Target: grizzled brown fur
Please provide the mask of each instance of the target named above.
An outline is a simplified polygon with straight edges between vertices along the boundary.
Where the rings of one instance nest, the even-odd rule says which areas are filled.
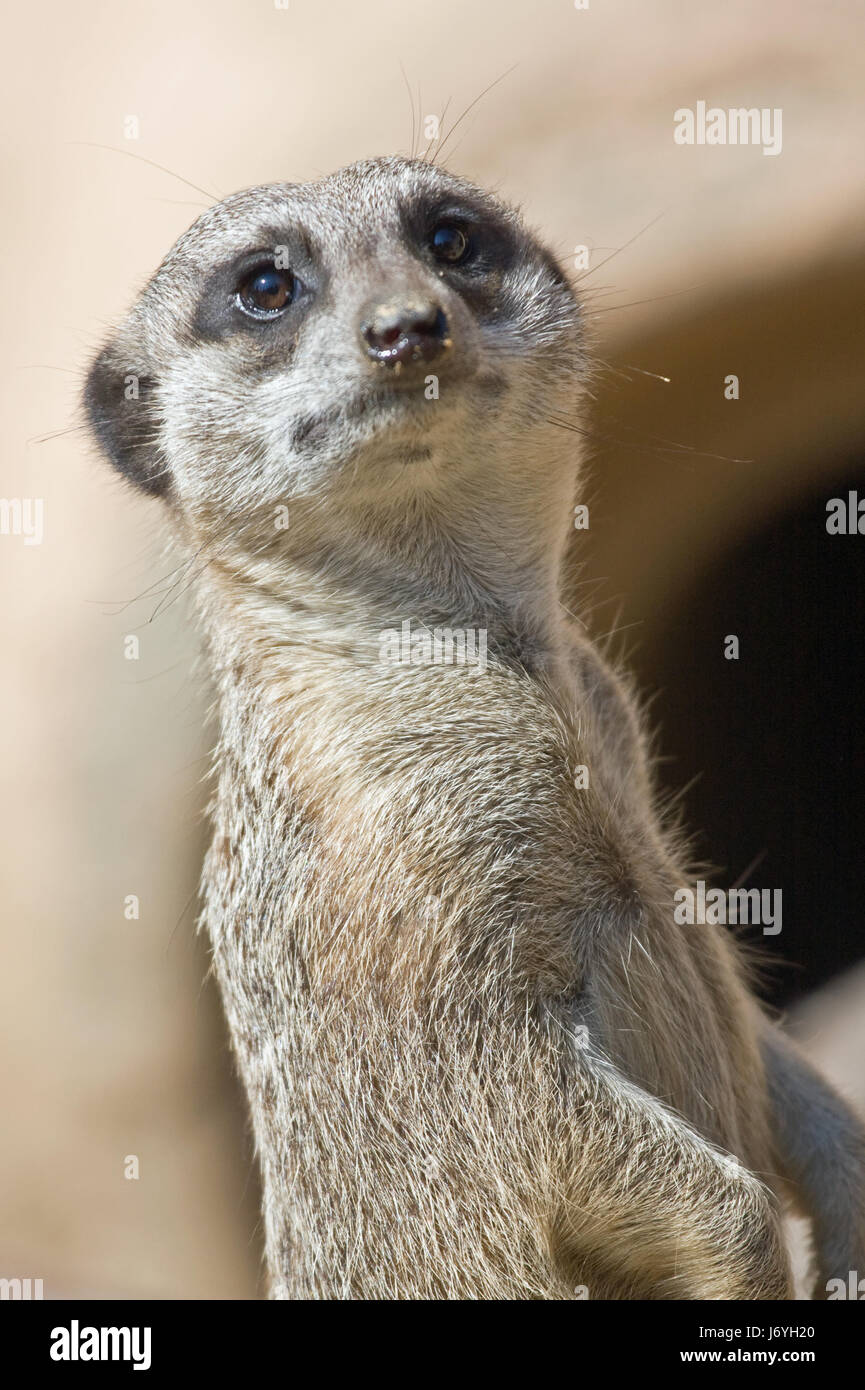
[[[557,601],[575,479],[572,423],[588,374],[581,310],[555,262],[509,208],[425,161],[371,160],[314,183],[250,189],[207,211],[178,242],[92,370],[86,400],[93,429],[115,466],[165,502],[192,564],[219,704],[214,836],[204,872],[204,920],[249,1101],[263,1176],[267,1263],[274,1297],[394,1298],[770,1298],[790,1296],[777,1199],[783,1185],[814,1216],[818,1283],[865,1264],[865,1143],[857,1121],[762,1015],[724,929],[674,923],[673,893],[689,880],[679,845],[656,808],[642,726],[633,697]],[[484,630],[487,664],[398,664],[382,658],[382,635],[409,620],[414,630]],[[251,268],[279,257],[292,268],[292,300],[273,317],[251,318],[237,292]],[[370,356],[371,333],[401,317],[422,335],[400,362]],[[436,259],[434,229],[459,227],[473,250],[461,265]],[[122,390],[131,374],[142,386],[134,402]]]

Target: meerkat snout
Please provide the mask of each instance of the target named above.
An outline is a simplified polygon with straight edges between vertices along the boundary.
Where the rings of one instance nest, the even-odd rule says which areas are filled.
[[[432,299],[403,297],[367,307],[362,316],[360,331],[369,356],[385,367],[405,367],[413,363],[431,363],[452,346],[447,316],[439,304]]]

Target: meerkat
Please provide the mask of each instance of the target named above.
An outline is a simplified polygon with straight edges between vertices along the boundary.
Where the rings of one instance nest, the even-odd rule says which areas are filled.
[[[190,560],[219,711],[212,841],[203,871],[203,920],[248,1101],[261,1168],[269,1291],[274,1298],[769,1299],[792,1296],[780,1211],[790,1196],[812,1219],[817,1288],[865,1264],[865,1135],[857,1119],[766,1016],[752,993],[734,939],[720,927],[676,924],[673,894],[689,878],[677,835],[659,812],[643,723],[631,691],[564,610],[558,597],[578,464],[570,429],[591,369],[583,316],[569,279],[512,208],[427,161],[390,157],[364,161],[313,183],[252,187],[208,209],[178,241],[89,371],[84,402],[94,436],[113,466],[163,505]],[[452,634],[484,634],[486,660],[439,658]]]

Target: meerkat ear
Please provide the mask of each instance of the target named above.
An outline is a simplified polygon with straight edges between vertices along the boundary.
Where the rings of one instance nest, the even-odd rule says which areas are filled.
[[[159,449],[153,403],[154,378],[135,361],[141,355],[125,351],[122,338],[109,343],[95,360],[88,375],[84,392],[84,404],[90,428],[104,453],[113,466],[134,484],[152,496],[164,496],[168,493],[170,480],[166,462]]]

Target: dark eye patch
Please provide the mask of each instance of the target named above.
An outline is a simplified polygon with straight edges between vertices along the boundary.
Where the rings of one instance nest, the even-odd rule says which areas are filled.
[[[534,243],[498,209],[481,199],[450,196],[426,199],[418,195],[401,206],[402,233],[417,256],[423,260],[459,294],[479,320],[494,320],[513,311],[513,302],[508,296],[508,286],[516,283],[520,267],[537,259]],[[443,255],[434,243],[438,233],[438,240],[456,252],[465,238],[465,254]]]
[[[457,270],[462,269],[466,275],[499,272],[506,273],[518,254],[518,240],[512,228],[495,212],[485,207],[449,199],[438,200],[430,205],[413,205],[404,210],[403,222],[405,234],[418,249],[429,256],[440,266],[447,266],[449,258],[438,254],[435,246],[436,238],[452,247],[459,242],[460,237],[465,238],[468,254],[454,257],[451,263]]]
[[[308,238],[301,232],[276,228],[262,237],[257,247],[244,251],[214,267],[205,278],[192,327],[197,339],[219,340],[238,334],[251,335],[264,345],[268,342],[285,345],[286,339],[292,338],[315,299],[323,289],[326,277],[322,266],[312,254]]]

